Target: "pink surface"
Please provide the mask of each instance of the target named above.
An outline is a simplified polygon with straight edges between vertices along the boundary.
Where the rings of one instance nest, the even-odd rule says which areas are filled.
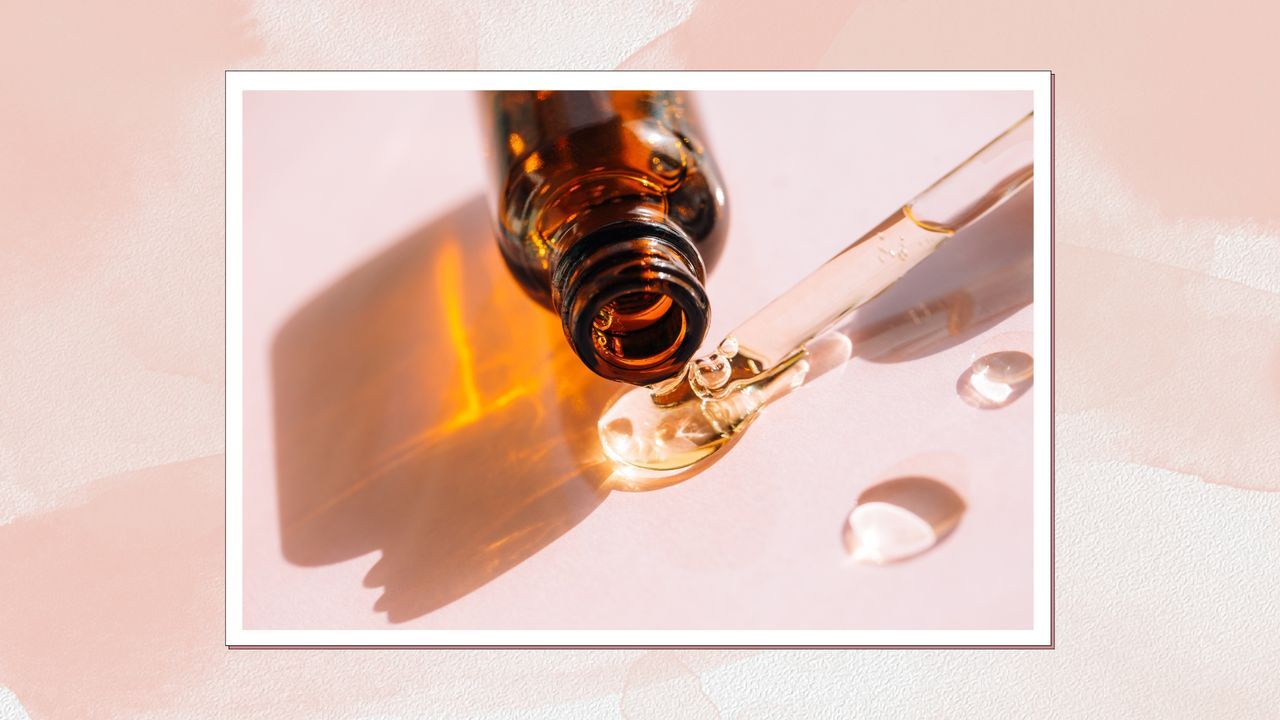
[[[1031,395],[995,412],[972,409],[955,395],[955,381],[977,355],[997,350],[1031,350],[1028,277],[1030,199],[1022,197],[976,232],[957,241],[853,320],[854,360],[777,405],[722,460],[682,484],[649,492],[613,492],[591,430],[602,403],[617,388],[577,366],[553,316],[524,297],[502,267],[487,224],[483,167],[471,98],[456,93],[257,93],[245,102],[245,623],[247,628],[1029,628],[1031,621]],[[708,284],[714,307],[710,344],[1030,109],[1030,96],[1022,93],[875,93],[751,94],[703,93],[700,99],[710,141],[730,188],[731,244]],[[911,473],[927,474],[959,487],[970,506],[957,531],[934,551],[895,567],[851,565],[840,546],[841,524],[860,492],[874,481]],[[923,308],[948,324],[918,323]]]

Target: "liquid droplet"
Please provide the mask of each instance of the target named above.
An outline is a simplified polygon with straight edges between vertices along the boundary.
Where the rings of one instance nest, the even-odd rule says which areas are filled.
[[[876,484],[863,492],[844,524],[843,535],[845,549],[855,561],[871,564],[887,564],[915,556],[932,548],[952,531],[961,519],[966,507],[960,495],[948,485],[932,478],[912,476],[896,478]]]
[[[608,407],[598,423],[598,431],[605,454],[617,463],[652,470],[673,470],[687,467],[712,454],[729,440],[704,412],[699,402],[685,402],[669,408],[655,406],[647,389],[635,388],[622,392]]]
[[[731,378],[732,368],[729,359],[717,352],[705,358],[695,359],[692,371],[696,374],[695,381],[704,387],[713,390],[721,389]]]
[[[739,344],[737,339],[732,336],[728,336],[721,341],[717,348],[717,353],[725,357],[732,357],[736,356],[739,350]]]
[[[608,457],[617,463],[646,470],[667,471],[687,468],[709,457],[748,427],[766,404],[781,397],[802,384],[810,369],[807,352],[802,351],[775,368],[731,385],[723,397],[701,397],[691,392],[685,400],[659,406],[651,389],[640,387],[628,389],[615,397],[601,415],[597,428],[603,450]]]
[[[964,402],[979,409],[995,409],[1005,407],[1017,400],[1032,386],[1034,360],[1028,353],[1013,351],[1003,351],[981,356],[957,380],[957,393]]]

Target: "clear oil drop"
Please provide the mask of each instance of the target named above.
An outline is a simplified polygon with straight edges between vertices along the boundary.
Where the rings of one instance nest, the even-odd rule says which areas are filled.
[[[598,424],[598,430],[604,452],[613,460],[629,467],[660,471],[676,470],[690,466],[708,457],[729,441],[733,433],[724,433],[703,413],[700,402],[689,401],[665,408],[655,405],[647,389],[635,388],[623,392],[609,405]]]
[[[810,371],[809,352],[801,351],[776,367],[737,379],[725,385],[721,394],[699,393],[692,390],[696,383],[683,379],[675,385],[675,400],[658,404],[651,389],[638,387],[627,390],[616,396],[601,416],[597,428],[605,454],[614,461],[630,467],[653,471],[673,471],[687,468],[709,457],[746,429],[765,405],[802,384]],[[718,367],[699,367],[691,363],[690,372],[699,372],[701,377],[728,375],[728,371]]]
[[[1033,380],[1034,361],[1031,355],[1016,351],[1001,351],[979,357],[957,380],[956,391],[960,398],[969,405],[981,409],[996,409],[1008,406],[1018,399],[1031,387]]]
[[[907,559],[929,550],[952,532],[965,512],[965,502],[955,490],[945,483],[924,476],[909,476],[890,479],[872,486],[861,494],[843,526],[843,539],[846,552],[857,562],[871,564],[887,564]]]

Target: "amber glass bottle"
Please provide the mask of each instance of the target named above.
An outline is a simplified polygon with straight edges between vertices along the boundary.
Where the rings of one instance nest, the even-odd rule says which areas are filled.
[[[697,351],[708,327],[710,305],[704,287],[706,273],[721,253],[726,230],[726,201],[719,175],[706,150],[689,96],[679,92],[645,91],[502,91],[484,94],[483,104],[496,171],[498,242],[509,268],[531,296],[560,315],[567,339],[583,362],[597,374],[612,380],[636,384],[650,384],[676,374]]]

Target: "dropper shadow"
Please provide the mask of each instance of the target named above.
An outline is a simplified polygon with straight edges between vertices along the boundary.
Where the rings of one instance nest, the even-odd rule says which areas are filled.
[[[958,233],[886,291],[857,310],[837,331],[850,339],[853,356],[877,363],[894,363],[918,359],[946,350],[981,334],[1032,302],[1033,291],[1033,193],[1028,186],[975,224]]]
[[[380,549],[382,557],[364,579],[367,586],[384,588],[374,608],[398,623],[427,614],[475,590],[526,559],[576,525],[604,501],[610,466],[600,451],[594,425],[607,398],[618,387],[586,371],[568,347],[557,319],[525,296],[506,270],[493,242],[485,204],[476,198],[410,235],[323,291],[287,321],[274,340],[273,361],[278,490],[283,553],[289,562],[306,566],[332,564]]]

